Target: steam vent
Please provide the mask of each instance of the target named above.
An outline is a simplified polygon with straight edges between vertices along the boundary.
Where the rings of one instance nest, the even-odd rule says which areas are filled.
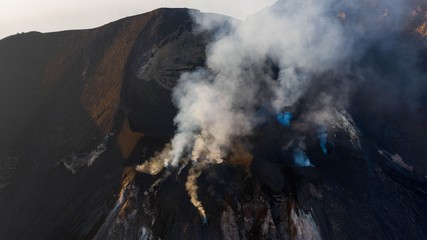
[[[427,239],[427,0],[397,0],[315,1],[281,0],[244,20],[187,9],[161,9],[116,21],[94,29],[48,33],[30,32],[11,36],[0,40],[0,240],[71,239],[309,239]]]

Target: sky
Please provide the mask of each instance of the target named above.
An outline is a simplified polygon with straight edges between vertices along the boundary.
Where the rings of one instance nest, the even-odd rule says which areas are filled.
[[[209,12],[218,13],[234,17],[240,19],[244,19],[249,15],[261,9],[274,3],[277,0],[119,0],[32,0],[0,0],[0,39],[18,33],[33,31],[48,32],[75,29],[84,29],[97,27],[122,18],[143,13],[162,7],[183,7],[199,9],[204,12]]]

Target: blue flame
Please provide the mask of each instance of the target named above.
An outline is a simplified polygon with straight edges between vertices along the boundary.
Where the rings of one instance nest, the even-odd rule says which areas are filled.
[[[326,154],[328,153],[327,146],[326,148],[327,142],[327,138],[328,136],[327,129],[323,126],[319,128],[317,132],[317,137],[318,137],[320,142],[320,146],[322,150],[323,153]]]
[[[201,217],[203,218],[203,223],[204,225],[208,225],[208,220],[206,216]]]
[[[313,167],[313,166],[310,161],[308,157],[305,153],[305,152],[300,149],[296,149],[294,152],[294,156],[293,154],[295,164],[302,167]]]
[[[283,125],[289,127],[292,119],[293,117],[292,113],[290,112],[287,112],[283,113],[278,113],[276,116],[277,120]]]

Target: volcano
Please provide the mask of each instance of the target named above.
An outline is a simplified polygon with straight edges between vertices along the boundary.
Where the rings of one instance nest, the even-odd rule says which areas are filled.
[[[427,50],[425,28],[427,21],[426,1],[410,1],[398,12],[375,1],[335,4],[326,10],[304,6],[291,14],[287,11],[291,6],[281,1],[249,18],[250,26],[263,19],[263,25],[252,28],[232,18],[186,9],[161,9],[117,21],[94,29],[49,33],[29,32],[0,39],[0,239],[21,239],[427,239]],[[267,23],[272,13],[276,20],[289,13],[282,26],[286,29],[284,35],[266,36]],[[178,148],[179,134],[191,134],[176,162],[172,161]],[[315,25],[286,24],[292,21],[300,22],[298,13],[310,13],[308,19]],[[288,47],[260,50],[265,46],[275,46],[293,43]],[[241,69],[234,73],[238,53],[244,61],[236,65]],[[274,92],[281,87],[283,95]]]

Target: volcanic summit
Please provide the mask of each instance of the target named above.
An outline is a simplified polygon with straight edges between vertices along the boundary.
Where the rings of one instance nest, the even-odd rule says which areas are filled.
[[[161,9],[116,21],[94,29],[46,33],[32,32],[14,35],[0,40],[0,239],[26,239],[427,239],[427,2],[414,0],[304,1],[280,1],[242,21],[230,17],[187,9]]]

